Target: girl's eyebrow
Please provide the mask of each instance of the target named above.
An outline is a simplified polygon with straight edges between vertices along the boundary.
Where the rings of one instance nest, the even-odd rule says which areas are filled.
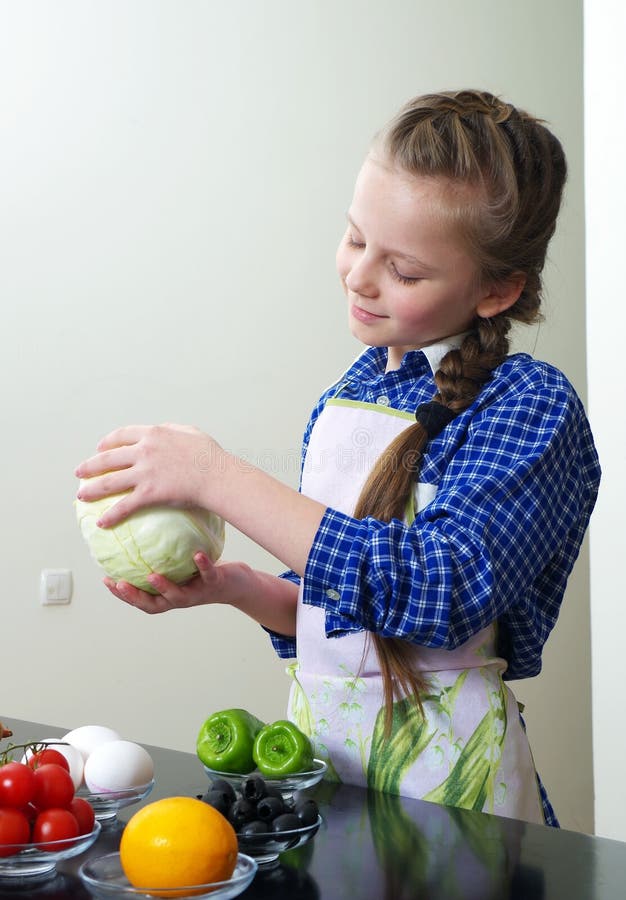
[[[387,250],[386,252],[393,256],[400,258],[425,270],[432,271],[433,267],[427,264],[413,255],[395,250]],[[360,234],[361,232],[359,227],[353,220],[349,212],[346,215],[347,220]]]

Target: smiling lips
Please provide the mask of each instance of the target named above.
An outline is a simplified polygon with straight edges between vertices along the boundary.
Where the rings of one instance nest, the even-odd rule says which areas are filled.
[[[388,317],[375,314],[368,311],[353,303],[351,307],[351,312],[354,317],[361,322],[367,324],[382,320]]]

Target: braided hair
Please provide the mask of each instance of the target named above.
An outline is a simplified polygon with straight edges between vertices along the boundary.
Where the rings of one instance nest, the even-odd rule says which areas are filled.
[[[454,229],[476,265],[480,284],[502,284],[519,277],[524,286],[513,305],[489,318],[477,318],[458,347],[444,355],[434,376],[436,390],[433,399],[456,415],[469,407],[509,352],[509,331],[513,320],[529,324],[540,321],[542,274],[549,242],[555,229],[567,172],[566,162],[560,142],[540,120],[486,92],[473,90],[424,95],[409,102],[375,139],[372,153],[408,175],[436,177],[446,190],[446,212]],[[429,437],[419,420],[404,431],[382,452],[363,488],[354,512],[357,518],[371,516],[381,521],[402,518],[418,477],[421,456]],[[411,664],[415,652],[407,641],[371,633],[368,637],[377,653],[383,679],[387,732],[391,729],[394,696],[413,695],[419,707],[426,684]]]

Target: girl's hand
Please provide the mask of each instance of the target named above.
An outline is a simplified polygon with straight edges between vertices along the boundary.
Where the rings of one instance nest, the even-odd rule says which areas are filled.
[[[98,453],[80,464],[75,473],[80,479],[93,479],[82,485],[77,493],[80,500],[91,501],[115,494],[127,493],[102,516],[98,524],[104,527],[115,525],[140,508],[157,505],[168,505],[178,507],[203,506],[210,509],[210,490],[217,480],[210,475],[219,472],[220,462],[227,454],[212,438],[193,427],[170,424],[157,426],[133,426],[117,429],[106,436],[97,446]]]
[[[75,473],[80,479],[91,479],[80,486],[77,497],[88,502],[121,493],[125,494],[96,523],[102,527],[114,526],[140,508],[161,505],[204,508],[219,516],[301,576],[304,572],[312,544],[326,510],[325,504],[301,494],[264,471],[225,451],[214,439],[194,428],[167,424],[159,426],[133,426],[115,430],[99,443],[97,455],[80,464]]]
[[[108,577],[104,579],[104,583],[117,598],[149,614],[159,613],[174,609],[213,603],[236,605],[239,599],[249,587],[252,570],[243,563],[212,562],[206,554],[199,552],[193,557],[199,573],[183,585],[173,583],[163,576],[156,574],[148,576],[148,580],[159,593],[155,595],[137,588],[124,581],[116,582]]]
[[[108,577],[103,582],[117,598],[149,614],[161,613],[173,609],[213,603],[232,605],[266,627],[285,635],[295,635],[298,586],[292,582],[267,573],[257,571],[242,562],[212,562],[206,554],[200,552],[194,555],[194,561],[199,570],[198,575],[183,585],[177,585],[160,575],[149,576],[149,581],[159,593],[154,595],[134,587],[126,582],[116,582]]]

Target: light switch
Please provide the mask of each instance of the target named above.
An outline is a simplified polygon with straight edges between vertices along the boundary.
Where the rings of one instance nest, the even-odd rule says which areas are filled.
[[[42,605],[53,605],[70,604],[72,593],[72,574],[71,570],[65,569],[45,569],[41,571],[40,588],[40,600]]]

